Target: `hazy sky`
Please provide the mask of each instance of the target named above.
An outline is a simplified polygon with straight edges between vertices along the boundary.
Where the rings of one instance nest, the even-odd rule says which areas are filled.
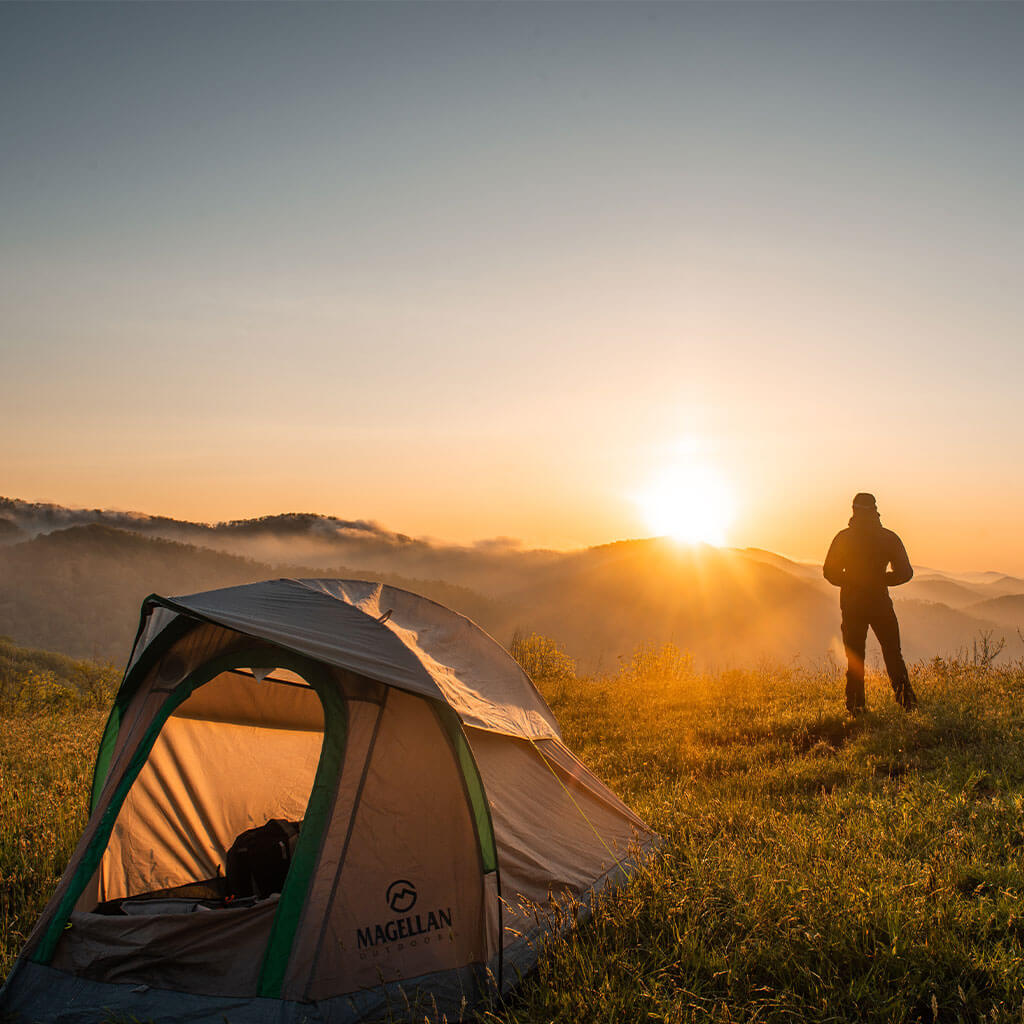
[[[652,532],[637,500],[663,472],[716,474],[735,498],[729,541],[820,559],[857,489],[875,491],[886,523],[901,531],[915,563],[1024,572],[1024,434],[1022,427],[1024,272],[1024,5],[973,3],[630,3],[467,4],[0,4],[0,495],[210,520],[300,510],[376,519],[399,531],[465,541],[505,534],[539,545],[576,546]],[[683,499],[699,506],[703,483]]]

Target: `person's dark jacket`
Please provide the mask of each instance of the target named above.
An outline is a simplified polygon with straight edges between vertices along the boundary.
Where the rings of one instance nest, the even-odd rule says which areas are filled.
[[[849,599],[862,600],[886,599],[888,587],[904,584],[913,578],[913,570],[903,544],[896,532],[883,528],[876,512],[865,511],[855,513],[846,529],[837,534],[830,547],[823,566],[823,573],[828,582],[841,588],[841,605]]]

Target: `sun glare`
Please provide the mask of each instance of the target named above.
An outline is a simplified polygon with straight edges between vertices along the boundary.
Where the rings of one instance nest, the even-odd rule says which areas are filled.
[[[710,468],[697,462],[688,461],[669,468],[658,477],[638,496],[637,501],[648,527],[658,535],[666,535],[685,543],[705,543],[718,546],[723,545],[735,512],[733,495],[720,475]]]

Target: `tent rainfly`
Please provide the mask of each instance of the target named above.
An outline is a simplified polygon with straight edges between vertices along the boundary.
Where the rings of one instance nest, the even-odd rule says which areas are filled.
[[[89,821],[65,872],[0,994],[0,1010],[16,1021],[81,1024],[125,1016],[165,1024],[352,1022],[426,1011],[456,1019],[490,993],[507,992],[535,962],[544,934],[579,917],[596,891],[621,881],[658,841],[652,831],[567,750],[548,706],[515,660],[471,621],[425,598],[382,584],[343,580],[283,579],[180,597],[146,599],[131,658],[98,751]]]

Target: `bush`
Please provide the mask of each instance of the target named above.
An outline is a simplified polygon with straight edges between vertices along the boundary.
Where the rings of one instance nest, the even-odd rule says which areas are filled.
[[[634,682],[679,682],[692,677],[694,673],[693,656],[689,652],[681,650],[672,643],[658,645],[654,643],[644,643],[636,648],[628,661],[621,666],[620,675]]]
[[[509,649],[512,656],[533,680],[551,682],[567,681],[575,678],[576,663],[552,638],[535,633],[525,637],[519,629],[513,635]]]
[[[109,708],[115,696],[120,679],[120,672],[116,667],[83,660],[77,660],[58,654],[18,646],[6,638],[0,638],[0,713],[5,713],[74,707]]]

